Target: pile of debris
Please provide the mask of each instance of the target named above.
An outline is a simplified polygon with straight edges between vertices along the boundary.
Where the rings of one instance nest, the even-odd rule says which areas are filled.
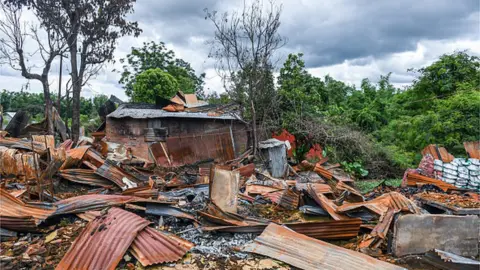
[[[468,234],[479,225],[478,216],[460,216],[480,214],[480,202],[477,195],[440,180],[426,176],[419,169],[407,172],[404,188],[377,190],[365,196],[355,188],[355,181],[321,156],[317,164],[305,161],[295,165],[287,162],[289,144],[276,139],[260,142],[260,155],[253,158],[251,148],[234,159],[222,162],[209,161],[176,167],[160,167],[142,158],[121,154],[118,147],[113,150],[100,139],[84,140],[75,145],[68,140],[56,146],[53,137],[44,135],[25,139],[0,137],[0,172],[3,177],[0,190],[0,223],[1,233],[0,268],[5,269],[33,268],[86,269],[144,268],[153,265],[169,266],[173,263],[208,269],[236,267],[253,269],[249,261],[259,262],[263,255],[285,263],[268,263],[272,267],[288,269],[289,265],[303,269],[403,269],[396,257],[421,253],[424,261],[435,265],[464,264],[479,266],[478,262],[459,256],[478,257],[478,233]],[[435,239],[424,243],[406,240],[427,227],[436,225]],[[454,226],[464,226],[462,232],[448,231]],[[455,260],[443,261],[444,256],[457,256]],[[439,211],[445,215],[430,215]],[[462,243],[451,243],[453,238]]]

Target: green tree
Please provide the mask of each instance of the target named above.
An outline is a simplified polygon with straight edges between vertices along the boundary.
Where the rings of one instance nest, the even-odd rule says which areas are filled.
[[[158,43],[152,42],[142,44],[144,46],[140,48],[133,47],[131,53],[125,58],[119,61],[124,64],[119,83],[124,84],[126,95],[132,98],[134,97],[133,89],[137,76],[143,72],[152,69],[160,69],[163,71],[168,73],[176,79],[179,89],[186,93],[195,93],[200,97],[204,97],[203,88],[205,73],[198,76],[196,75],[194,70],[189,63],[181,59],[175,58],[175,54],[172,50],[168,50],[163,42]]]
[[[179,87],[177,80],[173,76],[159,68],[147,70],[139,74],[135,79],[131,95],[133,101],[136,102],[155,103],[157,97],[170,98],[178,91]]]

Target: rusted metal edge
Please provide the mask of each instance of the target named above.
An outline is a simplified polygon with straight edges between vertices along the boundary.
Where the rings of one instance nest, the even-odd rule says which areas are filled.
[[[57,270],[62,269],[107,269],[114,270],[136,237],[139,231],[143,230],[150,222],[137,215],[119,208],[111,208],[106,215],[100,216],[91,221],[73,243],[56,268]]]
[[[298,268],[310,270],[311,269],[343,270],[360,269],[389,269],[394,270],[404,268],[375,259],[367,255],[330,244],[295,232],[273,223],[271,223],[264,231],[261,235],[255,238],[254,242],[246,245],[242,247],[242,251],[255,253],[283,261]]]
[[[145,227],[136,237],[131,246],[131,253],[144,267],[156,264],[176,261],[182,258],[194,245],[194,244],[179,237],[161,232],[149,227]]]

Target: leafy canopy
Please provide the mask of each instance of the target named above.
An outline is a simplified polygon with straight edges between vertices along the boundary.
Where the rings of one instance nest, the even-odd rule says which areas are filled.
[[[170,74],[166,72],[159,68],[154,69],[149,69],[143,72],[136,76],[131,97],[134,102],[151,103],[155,103],[157,97],[170,98],[176,93],[179,88],[179,85],[176,79]]]
[[[173,76],[179,85],[177,90],[181,90],[185,93],[196,93],[198,96],[203,97],[203,88],[205,73],[198,76],[196,75],[194,70],[189,63],[179,58],[175,58],[175,54],[172,50],[168,50],[163,42],[157,43],[152,41],[144,44],[142,48],[137,48],[133,47],[131,53],[125,58],[119,61],[124,64],[119,82],[125,86],[126,95],[132,98],[137,95],[134,91],[134,85],[139,74],[151,69],[159,69]]]

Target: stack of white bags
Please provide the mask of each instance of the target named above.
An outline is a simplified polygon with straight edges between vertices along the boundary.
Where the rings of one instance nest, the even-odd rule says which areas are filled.
[[[447,183],[452,184],[459,188],[464,188],[471,189],[476,191],[480,191],[480,160],[471,158],[467,159],[461,158],[455,158],[451,163],[445,163],[440,160],[434,160],[434,165],[435,177]]]

